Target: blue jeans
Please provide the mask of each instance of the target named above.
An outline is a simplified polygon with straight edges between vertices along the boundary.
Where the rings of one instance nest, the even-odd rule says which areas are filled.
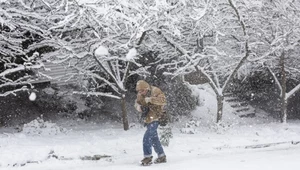
[[[143,147],[144,157],[148,157],[152,156],[152,145],[155,151],[158,155],[158,157],[161,157],[165,155],[164,151],[160,142],[158,135],[157,130],[159,123],[158,121],[154,121],[148,124],[147,125],[147,129],[144,135],[143,140]]]

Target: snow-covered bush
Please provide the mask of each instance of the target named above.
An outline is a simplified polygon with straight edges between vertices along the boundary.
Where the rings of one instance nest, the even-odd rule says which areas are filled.
[[[161,126],[159,127],[160,141],[163,146],[169,146],[170,140],[172,138],[173,138],[172,128],[168,125],[163,127]]]
[[[218,134],[222,134],[226,132],[227,131],[232,128],[232,126],[236,125],[234,124],[229,123],[231,122],[223,122],[219,123],[216,123],[210,127],[210,128]]]
[[[24,124],[22,132],[31,135],[55,135],[68,132],[64,128],[60,127],[54,123],[53,123],[46,121],[45,122],[42,118],[38,118],[26,124]]]
[[[167,109],[168,113],[172,116],[171,119],[176,120],[178,120],[180,116],[188,116],[192,113],[190,112],[195,109],[198,104],[199,103],[198,98],[191,94],[193,93],[191,89],[179,79],[177,79],[169,82],[168,81],[168,86],[165,92],[165,93],[167,97]]]
[[[52,87],[47,87],[49,88],[42,89],[38,94],[38,96],[36,102],[37,106],[39,106],[39,107],[52,112],[74,112],[72,111],[76,110],[76,106],[74,102],[71,101],[73,100],[64,100],[63,97],[68,95],[66,94],[62,94],[62,90],[61,92],[58,88]]]
[[[200,122],[197,120],[194,119],[190,120],[190,121],[186,123],[184,127],[180,129],[180,132],[186,134],[193,134],[197,133],[197,129],[196,128],[200,126]]]
[[[95,109],[100,109],[103,105],[103,104],[102,100],[98,97],[89,96],[89,97],[76,94],[73,93],[73,90],[76,90],[78,87],[71,85],[67,85],[69,86],[60,86],[59,88],[51,87],[46,88],[42,90],[39,94],[38,100],[36,102],[37,105],[42,108],[53,112],[59,112],[61,116],[62,115],[68,117],[78,117],[84,119],[91,116],[92,111],[90,110]]]

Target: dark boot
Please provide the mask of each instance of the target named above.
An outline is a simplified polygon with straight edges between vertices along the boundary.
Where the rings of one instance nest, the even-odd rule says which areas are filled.
[[[154,157],[150,156],[152,157],[145,157],[142,161],[141,159],[141,164],[144,165],[148,165],[152,164],[152,158]]]
[[[164,156],[160,157],[156,159],[155,159],[154,163],[156,164],[161,163],[166,163],[167,161],[165,154]]]

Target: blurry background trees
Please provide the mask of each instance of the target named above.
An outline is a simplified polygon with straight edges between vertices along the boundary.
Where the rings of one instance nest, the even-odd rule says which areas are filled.
[[[61,110],[74,110],[75,116],[88,117],[92,114],[99,114],[116,112],[117,120],[123,120],[124,129],[128,129],[126,111],[130,117],[134,117],[134,112],[132,106],[135,95],[134,85],[138,79],[146,79],[149,83],[162,88],[166,92],[169,102],[167,106],[175,120],[180,116],[188,116],[198,102],[192,95],[183,77],[190,77],[186,81],[194,84],[209,83],[216,93],[219,110],[216,114],[217,121],[221,121],[222,115],[222,105],[225,93],[234,93],[242,100],[247,100],[256,106],[269,111],[280,117],[283,122],[292,114],[295,118],[298,110],[296,106],[299,80],[299,21],[300,17],[299,13],[300,5],[298,1],[292,0],[285,1],[281,0],[250,0],[241,1],[233,0],[196,0],[108,0],[104,1],[66,0],[10,0],[12,1],[0,1],[0,96],[11,97],[11,93],[17,95],[19,91],[37,90],[38,85],[35,81],[44,77],[49,78],[46,73],[41,73],[40,69],[46,69],[44,63],[60,64],[77,70],[67,75],[72,79],[77,80],[77,84],[70,89],[68,95],[78,98],[81,102],[56,97],[55,100],[65,100],[70,102],[58,102],[54,104],[65,103]],[[123,101],[121,107],[111,107],[117,99]],[[274,102],[269,108],[257,101],[263,101],[267,103]],[[55,91],[61,89],[52,85],[50,88]],[[58,94],[50,92],[45,95],[51,96]],[[45,94],[43,88],[41,94]],[[88,108],[81,110],[77,108]],[[26,98],[26,93],[22,96]]]

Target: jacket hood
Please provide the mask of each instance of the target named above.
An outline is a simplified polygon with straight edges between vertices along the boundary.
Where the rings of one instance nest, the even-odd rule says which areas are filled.
[[[144,89],[150,89],[150,85],[145,81],[143,80],[139,80],[136,85],[136,91],[138,91]]]

